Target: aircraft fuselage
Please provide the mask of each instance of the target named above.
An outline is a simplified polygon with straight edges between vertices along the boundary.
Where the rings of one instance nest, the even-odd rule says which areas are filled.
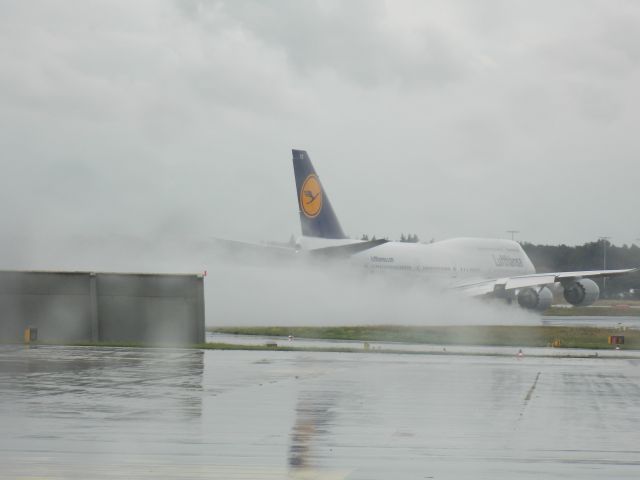
[[[389,242],[357,254],[351,257],[352,264],[374,271],[393,271],[409,273],[444,284],[458,283],[462,280],[480,280],[531,274],[535,273],[535,269],[531,261],[518,243],[510,240],[471,238],[457,238],[428,244],[418,243]]]

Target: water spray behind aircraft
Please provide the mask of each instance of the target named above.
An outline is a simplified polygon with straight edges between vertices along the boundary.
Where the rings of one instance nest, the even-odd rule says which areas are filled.
[[[551,305],[553,298],[552,288],[561,288],[567,301],[574,306],[590,305],[597,300],[600,291],[592,278],[615,276],[630,273],[634,269],[569,272],[536,273],[532,263],[520,245],[513,240],[474,238],[456,238],[428,244],[399,242],[383,240],[354,240],[346,237],[324,187],[305,150],[293,150],[293,163],[302,236],[293,248],[248,245],[229,241],[227,246],[245,253],[270,255],[273,259],[296,258],[299,268],[303,258],[306,262],[304,273],[292,275],[296,278],[295,288],[288,288],[290,303],[301,297],[306,298],[303,306],[296,310],[301,313],[298,324],[306,324],[305,319],[320,305],[331,309],[338,299],[346,295],[350,299],[363,295],[358,304],[375,304],[371,317],[378,318],[382,312],[386,323],[412,323],[426,311],[434,312],[434,305],[446,303],[447,323],[454,321],[449,313],[450,307],[462,305],[464,297],[488,297],[507,301],[528,310],[543,311]],[[308,267],[321,265],[330,270],[339,269],[326,284]],[[369,274],[383,272],[388,279],[385,287],[375,287],[375,280],[364,281],[362,272]],[[353,276],[341,267],[351,267],[359,279],[330,292],[337,285],[336,278],[342,281]],[[411,298],[415,291],[419,291],[419,299]],[[389,285],[403,285],[398,291]],[[335,310],[347,316],[347,309]],[[380,289],[363,293],[369,288]],[[442,300],[451,297],[456,300]]]

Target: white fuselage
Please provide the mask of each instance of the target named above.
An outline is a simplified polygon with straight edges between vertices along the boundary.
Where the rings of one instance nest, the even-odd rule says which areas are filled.
[[[531,261],[518,243],[512,240],[472,238],[456,238],[427,244],[419,243],[388,242],[353,255],[350,260],[354,265],[374,271],[406,273],[444,285],[452,285],[469,282],[531,274],[535,273],[535,269]],[[329,246],[331,241],[325,240],[322,245],[307,245],[311,247]],[[356,243],[357,241],[340,240],[339,243]]]

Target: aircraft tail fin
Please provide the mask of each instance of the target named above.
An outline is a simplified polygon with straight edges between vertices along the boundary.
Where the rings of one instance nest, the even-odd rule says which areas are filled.
[[[345,239],[346,237],[317,174],[306,151],[292,149],[294,170],[302,233],[305,236],[332,239]]]

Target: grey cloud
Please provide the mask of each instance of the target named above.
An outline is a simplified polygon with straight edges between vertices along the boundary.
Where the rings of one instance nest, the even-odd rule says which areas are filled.
[[[292,147],[309,149],[345,228],[352,235],[367,233],[394,237],[412,231],[427,239],[459,235],[504,236],[507,229],[520,229],[524,240],[577,243],[605,234],[628,243],[640,235],[630,220],[635,214],[638,147],[634,139],[639,105],[636,25],[640,16],[634,3],[576,2],[284,2],[108,1],[85,2],[0,2],[0,155],[4,173],[0,179],[0,216],[3,220],[5,263],[20,258],[74,266],[74,248],[56,256],[72,237],[95,238],[104,246],[113,238],[141,238],[143,243],[218,236],[248,240],[285,239],[299,231],[289,155]]]
[[[213,30],[221,28],[236,29],[263,42],[286,56],[293,72],[304,77],[328,70],[366,87],[374,87],[386,84],[396,84],[401,87],[433,87],[453,81],[464,75],[468,62],[463,47],[435,22],[428,22],[419,29],[402,29],[387,24],[387,11],[390,6],[383,1],[321,2],[301,2],[291,1],[274,3],[254,1],[246,2],[178,2],[193,20]]]

